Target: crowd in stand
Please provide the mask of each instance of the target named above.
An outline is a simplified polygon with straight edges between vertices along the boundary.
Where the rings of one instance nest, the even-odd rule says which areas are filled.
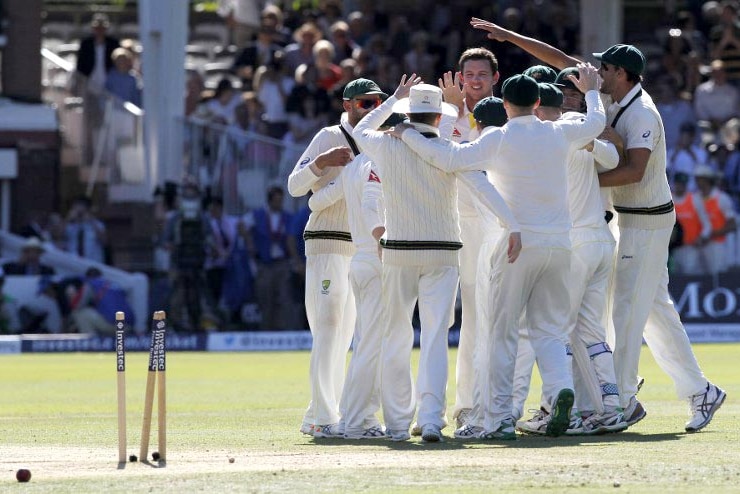
[[[576,55],[579,47],[578,1],[500,1],[474,10],[424,1],[389,15],[370,1],[272,2],[224,0],[218,3],[235,47],[230,72],[212,89],[206,89],[206,75],[198,69],[189,69],[184,95],[185,114],[242,131],[250,131],[303,149],[320,127],[340,121],[343,87],[358,76],[372,79],[390,93],[403,73],[419,73],[426,83],[434,83],[447,70],[457,70],[456,58],[466,47],[487,46],[489,42],[466,26],[471,15],[495,19],[504,27],[551,44]],[[688,2],[688,10],[668,11],[655,31],[655,53],[649,61],[644,84],[653,96],[665,123],[669,180],[673,188],[678,218],[671,269],[677,273],[700,274],[723,272],[740,266],[740,242],[736,238],[736,216],[740,205],[740,27],[737,1]],[[163,192],[159,217],[163,231],[157,245],[159,271],[170,273],[161,296],[186,309],[174,317],[182,331],[223,327],[243,328],[251,316],[243,307],[259,307],[259,329],[306,328],[301,292],[304,263],[302,232],[308,216],[307,206],[297,211],[284,207],[281,187],[264,190],[265,205],[240,216],[224,214],[222,198],[207,187],[185,184]],[[81,44],[77,68],[86,79],[119,95],[121,99],[140,104],[140,91],[135,44],[106,36],[109,19],[96,15],[92,21],[93,36]],[[75,220],[53,215],[48,231],[24,232],[77,253],[77,234],[71,233]],[[502,42],[493,47],[503,76],[520,72],[536,62],[516,46]],[[183,248],[179,220],[191,213],[196,202],[200,226],[190,231],[199,244]],[[106,47],[103,56],[95,48],[95,40]]]

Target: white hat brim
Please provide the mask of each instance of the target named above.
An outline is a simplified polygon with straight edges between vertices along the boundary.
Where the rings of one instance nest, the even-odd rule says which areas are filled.
[[[399,100],[394,104],[392,108],[393,112],[398,113],[408,114],[417,113],[423,113],[419,112],[411,111],[409,98],[406,98]],[[458,117],[458,111],[457,107],[448,103],[443,102],[442,104],[441,113],[448,116],[454,117]],[[428,112],[422,112],[425,113],[430,113]]]

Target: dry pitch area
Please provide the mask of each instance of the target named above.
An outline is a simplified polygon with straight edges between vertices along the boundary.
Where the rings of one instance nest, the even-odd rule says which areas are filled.
[[[168,357],[168,462],[117,464],[114,355],[88,354],[1,356],[0,368],[0,492],[469,492],[602,491],[737,492],[740,485],[740,433],[736,427],[740,413],[736,398],[740,393],[740,372],[735,365],[740,345],[701,345],[695,349],[707,375],[726,389],[729,398],[708,429],[693,436],[683,433],[687,405],[676,400],[667,377],[659,371],[646,351],[640,371],[648,380],[640,395],[648,411],[648,418],[625,433],[591,438],[542,438],[522,435],[515,443],[462,442],[449,438],[442,444],[423,445],[416,437],[410,442],[315,440],[297,433],[306,399],[308,353],[220,354],[170,353]],[[129,354],[127,378],[128,454],[138,454],[146,367],[145,354]],[[14,481],[17,468],[30,468],[33,478],[26,485]],[[150,451],[156,450],[156,405]],[[535,381],[532,393],[540,391]]]

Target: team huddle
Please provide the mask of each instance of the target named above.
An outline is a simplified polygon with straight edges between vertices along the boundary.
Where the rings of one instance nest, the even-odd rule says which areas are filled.
[[[704,378],[668,292],[668,245],[676,216],[666,176],[664,126],[652,100],[640,84],[646,58],[635,46],[618,44],[595,56],[599,70],[549,45],[473,17],[471,26],[486,31],[491,39],[513,43],[545,63],[504,80],[500,99],[492,96],[499,76],[495,54],[484,48],[469,48],[459,58],[459,72],[443,74],[436,85],[426,84],[413,74],[403,78],[389,97],[371,79],[356,79],[345,86],[341,124],[324,128],[314,137],[288,179],[288,191],[296,198],[310,193],[311,214],[303,235],[306,241],[306,311],[313,338],[310,363],[311,398],[300,431],[313,437],[380,438],[402,441],[419,434],[426,443],[440,441],[447,423],[448,335],[459,285],[462,313],[453,414],[456,438],[514,440],[519,432],[556,436],[619,432],[643,419],[648,413],[636,397],[640,384],[638,366],[643,337],[660,367],[672,378],[679,398],[690,400],[691,415],[686,432],[704,429],[726,398],[725,392]],[[541,408],[530,419],[522,418],[535,360],[542,378]],[[414,307],[421,326],[419,366],[415,383],[411,371]],[[354,351],[345,375],[345,358],[351,342]],[[377,416],[382,407],[384,426]]]

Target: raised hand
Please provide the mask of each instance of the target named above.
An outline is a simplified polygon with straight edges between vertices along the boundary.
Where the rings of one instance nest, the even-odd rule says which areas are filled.
[[[438,81],[438,85],[443,92],[444,101],[450,104],[457,106],[459,112],[463,112],[464,88],[460,86],[461,72],[455,72],[454,77],[451,71],[447,71]]]
[[[601,80],[595,67],[589,63],[579,63],[577,66],[579,73],[578,78],[571,74],[568,75],[569,80],[575,85],[578,90],[585,94],[588,90],[596,90],[598,91],[601,85]]]
[[[470,21],[471,26],[477,29],[483,30],[487,32],[487,38],[494,40],[503,42],[508,40],[509,31],[489,21],[474,17]]]
[[[402,76],[399,85],[395,91],[394,95],[398,100],[408,97],[410,92],[411,87],[418,84],[422,82],[420,77],[419,77],[414,73],[407,79],[406,73]]]

